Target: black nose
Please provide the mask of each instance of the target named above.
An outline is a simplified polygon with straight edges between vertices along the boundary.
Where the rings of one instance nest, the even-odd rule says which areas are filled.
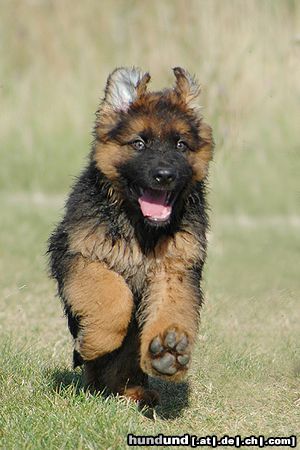
[[[153,172],[153,177],[156,183],[157,183],[161,185],[168,185],[170,184],[175,180],[176,176],[176,172],[171,168],[159,168]]]

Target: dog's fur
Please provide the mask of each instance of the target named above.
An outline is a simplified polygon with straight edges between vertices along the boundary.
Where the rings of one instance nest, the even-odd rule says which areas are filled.
[[[201,273],[205,258],[207,221],[205,195],[205,181],[213,146],[211,128],[204,123],[196,105],[199,89],[197,82],[182,68],[174,68],[176,81],[174,87],[158,92],[147,92],[150,75],[137,69],[118,68],[109,76],[103,100],[98,110],[94,134],[95,138],[88,165],[74,186],[67,202],[65,216],[50,238],[49,248],[51,273],[56,280],[75,345],[74,354],[74,366],[83,364],[88,385],[152,404],[157,401],[156,393],[147,389],[147,374],[173,381],[181,380],[186,373],[190,363],[190,353],[196,338],[202,295],[200,287]]]

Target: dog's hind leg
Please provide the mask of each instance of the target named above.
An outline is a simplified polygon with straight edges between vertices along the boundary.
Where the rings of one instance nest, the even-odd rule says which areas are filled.
[[[108,393],[119,394],[131,400],[139,402],[142,405],[154,406],[159,402],[159,397],[156,391],[148,389],[148,376],[141,370],[139,362],[139,349],[140,345],[139,338],[139,333],[135,319],[132,319],[128,332],[120,348],[109,354],[91,361],[87,361],[84,365],[85,381],[90,388],[97,391],[107,390]]]
[[[75,349],[84,361],[94,360],[99,357],[104,355],[110,353],[120,347],[127,333],[128,326],[131,318],[133,307],[133,296],[131,291],[123,278],[116,273],[110,270],[102,263],[98,261],[91,261],[86,259],[81,256],[75,256],[64,283],[63,293],[64,301],[74,316],[78,318],[79,328],[78,334],[75,340]]]

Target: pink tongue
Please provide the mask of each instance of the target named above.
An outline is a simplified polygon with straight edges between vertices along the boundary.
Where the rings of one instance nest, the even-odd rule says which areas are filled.
[[[166,199],[167,193],[165,192],[155,191],[151,190],[147,190],[138,200],[143,214],[146,217],[150,217],[151,219],[155,219],[166,220],[170,216],[172,208],[171,206],[166,204]]]

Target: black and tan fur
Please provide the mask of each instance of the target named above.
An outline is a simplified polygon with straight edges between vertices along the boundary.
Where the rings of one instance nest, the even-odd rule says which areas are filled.
[[[200,287],[201,272],[205,259],[207,222],[205,196],[205,182],[213,145],[211,130],[204,122],[196,106],[199,88],[195,80],[181,68],[174,68],[176,81],[174,87],[158,92],[148,92],[149,74],[136,69],[115,69],[108,79],[104,98],[98,110],[94,134],[95,138],[88,165],[74,186],[67,202],[65,216],[50,238],[50,264],[52,276],[56,279],[74,341],[74,365],[83,364],[87,383],[97,389],[106,389],[146,403],[156,403],[157,394],[147,389],[148,375],[174,381],[182,380],[190,364],[190,354],[196,339],[202,295]],[[139,200],[145,191],[153,194],[173,197],[170,217],[161,221],[141,212]]]

